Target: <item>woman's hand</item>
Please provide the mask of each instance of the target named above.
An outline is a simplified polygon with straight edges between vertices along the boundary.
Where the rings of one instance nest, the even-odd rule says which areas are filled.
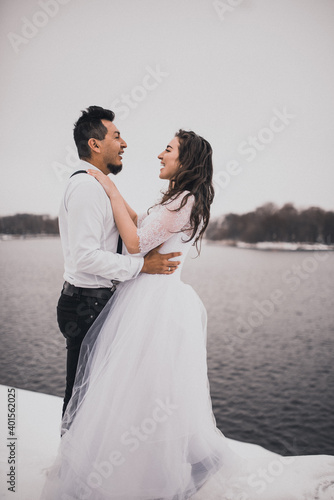
[[[119,193],[117,188],[113,182],[108,176],[104,174],[99,170],[88,169],[87,172],[89,174],[96,178],[100,183],[106,192],[110,199],[113,195],[119,194]]]

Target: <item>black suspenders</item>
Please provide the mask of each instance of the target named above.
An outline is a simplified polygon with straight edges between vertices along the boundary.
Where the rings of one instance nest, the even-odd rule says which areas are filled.
[[[122,244],[123,244],[120,234],[118,238],[117,249],[117,253],[122,254]],[[75,172],[70,176],[70,178],[77,174],[82,173],[86,173],[87,175],[87,171],[85,170],[79,170]]]
[[[87,173],[87,171],[85,170],[79,170],[75,172],[70,176],[70,178],[77,174],[82,173]]]

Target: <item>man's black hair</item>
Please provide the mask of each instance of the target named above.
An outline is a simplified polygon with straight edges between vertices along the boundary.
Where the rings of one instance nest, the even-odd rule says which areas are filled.
[[[75,142],[77,147],[78,153],[80,159],[91,158],[91,151],[87,141],[92,138],[103,140],[108,131],[101,121],[103,119],[113,122],[115,115],[113,111],[97,106],[89,106],[86,111],[82,111],[82,115],[74,125],[74,129],[73,133]]]

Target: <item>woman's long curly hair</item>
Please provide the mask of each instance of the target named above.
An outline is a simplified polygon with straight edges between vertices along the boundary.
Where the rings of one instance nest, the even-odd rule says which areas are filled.
[[[164,194],[160,203],[165,205],[186,191],[190,191],[183,198],[179,208],[175,210],[178,211],[186,204],[189,197],[194,195],[194,202],[191,213],[189,229],[191,232],[188,242],[195,237],[194,243],[199,254],[200,251],[200,244],[210,219],[210,205],[212,204],[214,196],[214,190],[212,182],[213,173],[212,154],[212,148],[208,141],[191,131],[187,131],[180,129],[175,135],[179,140],[179,161],[180,167],[174,177],[170,181],[168,190]]]

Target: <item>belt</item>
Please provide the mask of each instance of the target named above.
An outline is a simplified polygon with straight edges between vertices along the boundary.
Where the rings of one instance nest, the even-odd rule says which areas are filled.
[[[85,296],[99,298],[104,298],[111,297],[115,291],[116,287],[114,283],[111,288],[87,288],[77,287],[65,281],[63,287],[62,294],[72,296],[76,294],[80,296]]]

